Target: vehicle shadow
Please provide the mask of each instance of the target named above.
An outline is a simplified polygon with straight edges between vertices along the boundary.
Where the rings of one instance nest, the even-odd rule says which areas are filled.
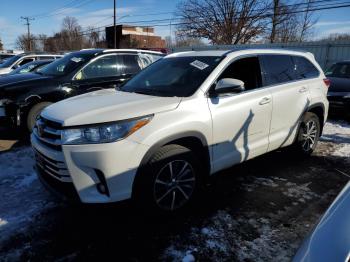
[[[0,126],[0,154],[3,153],[7,152],[17,147],[30,144],[30,137],[29,133],[22,130],[5,126]]]
[[[290,204],[290,200],[266,187],[254,192],[247,190],[246,185],[253,184],[256,178],[265,179],[280,178],[292,183],[301,184],[312,183],[315,191],[321,191],[345,184],[347,179],[334,171],[330,173],[324,172],[313,172],[313,167],[328,170],[334,169],[320,156],[313,156],[308,159],[297,158],[284,151],[276,151],[253,159],[218,173],[207,190],[203,194],[198,202],[187,212],[170,217],[155,217],[141,213],[129,202],[103,206],[97,205],[65,205],[40,216],[46,220],[45,227],[41,227],[36,234],[32,232],[34,237],[31,241],[31,252],[21,258],[43,259],[64,258],[64,261],[78,260],[107,259],[113,258],[130,261],[154,261],[159,259],[159,255],[177,235],[190,234],[192,227],[204,227],[208,220],[220,210],[225,210],[237,218],[242,211],[257,212],[262,216],[283,210],[286,204]],[[345,162],[343,157],[333,157],[332,162],[336,161],[337,168],[344,168],[337,164]],[[305,207],[301,206],[295,209],[299,212]],[[270,206],[271,201],[275,202],[277,206]],[[287,224],[292,217],[286,217]]]

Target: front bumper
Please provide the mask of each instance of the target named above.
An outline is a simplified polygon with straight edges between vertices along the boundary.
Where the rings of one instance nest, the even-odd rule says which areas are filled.
[[[45,145],[32,133],[31,141],[34,151],[45,159],[37,159],[37,163],[39,170],[55,180],[58,183],[51,183],[47,185],[55,190],[68,185],[73,186],[82,203],[107,203],[121,201],[131,198],[134,179],[138,168],[149,147],[126,139],[114,143],[104,144],[76,145],[63,145],[61,150],[56,150]],[[107,193],[101,191],[98,187],[102,184],[107,188]]]

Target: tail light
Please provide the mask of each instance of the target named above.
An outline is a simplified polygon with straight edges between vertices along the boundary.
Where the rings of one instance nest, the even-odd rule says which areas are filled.
[[[331,83],[330,79],[326,78],[322,80],[324,81],[324,83],[328,89],[330,87]]]

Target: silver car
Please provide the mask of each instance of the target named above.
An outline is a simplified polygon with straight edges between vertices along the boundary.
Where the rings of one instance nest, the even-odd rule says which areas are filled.
[[[344,261],[348,262],[350,258],[350,181],[344,188],[323,216],[318,224],[309,236],[304,242],[293,259],[293,262],[306,261],[315,261],[319,262],[324,261]]]

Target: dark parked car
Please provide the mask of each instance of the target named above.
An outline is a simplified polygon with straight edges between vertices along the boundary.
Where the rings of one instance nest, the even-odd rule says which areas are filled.
[[[42,68],[46,65],[50,63],[55,60],[39,60],[31,62],[30,62],[10,72],[9,74],[3,76],[11,75],[28,73],[32,72],[36,72]]]
[[[327,96],[330,103],[330,112],[339,111],[343,112],[348,119],[350,119],[350,61],[343,61],[345,62],[340,62],[333,65],[327,70],[325,74],[331,83]]]
[[[35,73],[21,74],[11,75],[0,78],[0,119],[17,126],[26,127],[31,131],[34,125],[36,118],[45,107],[60,100],[96,90],[108,88],[115,88],[141,70],[164,55],[158,52],[141,50],[121,49],[112,50],[104,49],[90,49],[73,52],[60,59],[56,60]]]
[[[4,62],[5,60],[14,56],[16,54],[6,53],[0,53],[0,64]]]

